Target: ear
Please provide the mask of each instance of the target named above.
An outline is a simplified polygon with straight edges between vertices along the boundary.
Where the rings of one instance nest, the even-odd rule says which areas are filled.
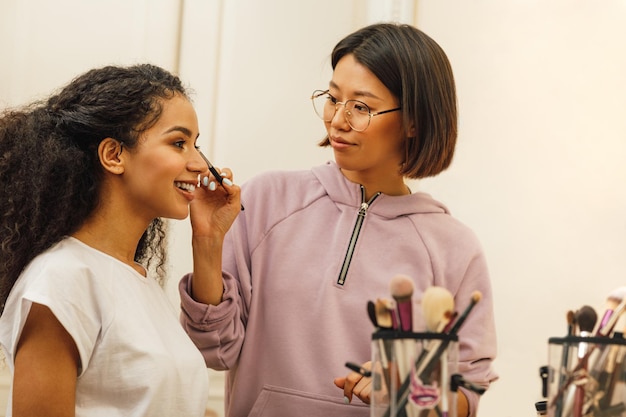
[[[123,150],[123,146],[121,142],[112,138],[105,138],[100,143],[98,147],[98,154],[100,162],[105,170],[111,173],[118,175],[124,173],[124,167],[123,160],[121,157]]]
[[[407,137],[411,138],[415,138],[417,135],[417,130],[415,126],[415,122],[411,122],[407,131]]]

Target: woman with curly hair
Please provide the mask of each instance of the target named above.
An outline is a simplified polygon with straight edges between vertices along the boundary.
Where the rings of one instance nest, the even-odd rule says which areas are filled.
[[[186,219],[199,176],[210,174],[195,144],[199,133],[196,113],[179,78],[158,67],[148,64],[125,67],[109,66],[88,71],[47,99],[0,114],[0,286],[0,343],[13,376],[8,416],[204,416],[209,383],[202,357],[183,330],[163,289],[165,254],[165,218]],[[239,211],[239,190],[227,177],[219,191],[210,193],[215,202],[215,216],[223,216],[228,227]]]

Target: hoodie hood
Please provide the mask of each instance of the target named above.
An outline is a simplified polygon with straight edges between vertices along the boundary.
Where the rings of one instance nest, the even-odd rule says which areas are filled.
[[[369,209],[370,212],[385,218],[393,218],[415,214],[430,214],[434,213],[449,214],[447,207],[424,192],[416,192],[409,195],[401,196],[390,196],[383,193],[376,200]],[[312,168],[313,173],[334,203],[350,206],[357,208],[361,205],[361,185],[350,181],[342,174],[340,169],[334,161],[330,161],[325,164]]]

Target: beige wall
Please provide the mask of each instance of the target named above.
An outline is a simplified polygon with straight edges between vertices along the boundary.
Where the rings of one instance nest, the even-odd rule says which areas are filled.
[[[624,191],[626,150],[626,55],[621,52],[626,34],[626,2],[581,0],[473,0],[368,1],[202,0],[179,0],[56,0],[3,0],[0,5],[0,106],[19,103],[48,92],[89,67],[111,62],[125,63],[149,60],[176,71],[194,87],[201,126],[200,143],[216,165],[233,167],[238,183],[267,168],[306,168],[331,157],[314,145],[324,131],[312,112],[308,98],[311,91],[328,83],[328,54],[337,40],[357,27],[374,20],[395,19],[414,21],[441,44],[451,59],[457,80],[461,118],[459,144],[452,168],[440,176],[415,185],[447,203],[453,214],[476,230],[488,256],[493,279],[500,354],[495,366],[502,377],[483,398],[481,416],[523,417],[534,414],[533,404],[540,396],[539,367],[547,361],[547,338],[564,335],[566,311],[587,304],[600,308],[609,291],[626,283],[626,195]],[[178,301],[175,286],[178,277],[191,268],[188,224],[180,221],[174,227],[171,279],[168,291],[175,305]],[[220,410],[221,374],[212,373],[212,405]],[[258,104],[259,112],[241,112],[253,101]]]

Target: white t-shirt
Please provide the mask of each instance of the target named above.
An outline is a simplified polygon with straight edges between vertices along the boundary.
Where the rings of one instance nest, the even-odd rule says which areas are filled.
[[[158,283],[153,278],[145,278],[131,267],[70,237],[65,239],[33,260],[20,276],[10,294],[0,321],[0,341],[10,368],[13,373],[15,349],[32,303],[42,304],[48,307],[72,337],[77,346],[81,361],[76,392],[76,416],[103,417],[130,416],[169,417],[204,416],[208,394],[208,376],[203,358],[186,334],[178,321],[176,312]],[[11,416],[11,404],[9,400],[7,416]]]

